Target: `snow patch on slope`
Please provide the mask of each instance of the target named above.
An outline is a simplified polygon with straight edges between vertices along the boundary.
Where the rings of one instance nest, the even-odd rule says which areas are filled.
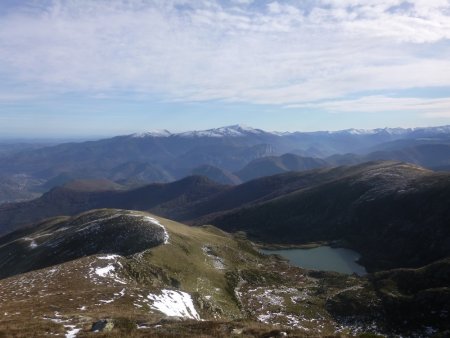
[[[193,300],[189,294],[181,291],[178,291],[163,289],[160,295],[150,294],[146,297],[153,302],[150,307],[163,313],[168,316],[173,316],[187,318],[191,319],[200,320],[200,317],[193,304]]]
[[[115,267],[112,265],[110,264],[105,267],[101,268],[96,268],[95,271],[96,274],[101,277],[106,277],[111,274],[115,271]]]
[[[117,260],[122,257],[118,255],[108,255],[102,256],[96,258],[102,261],[109,260],[108,265],[101,267],[91,267],[89,273],[90,278],[95,282],[98,282],[98,277],[110,279],[120,284],[127,284],[127,282],[117,276],[115,264],[122,267],[121,263]]]
[[[66,329],[68,329],[67,333],[65,335],[66,338],[75,338],[77,334],[81,329],[80,328],[76,328],[75,325],[64,325]]]

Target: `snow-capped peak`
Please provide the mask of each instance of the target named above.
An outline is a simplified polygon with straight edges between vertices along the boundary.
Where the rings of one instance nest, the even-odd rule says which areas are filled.
[[[134,138],[155,137],[167,137],[173,134],[169,131],[165,129],[161,129],[163,130],[155,130],[147,132],[139,133],[137,133],[130,135]]]
[[[259,134],[264,133],[264,131],[246,126],[237,124],[238,125],[234,125],[217,128],[210,129],[201,131],[194,131],[184,132],[176,135],[183,137],[225,137],[229,136],[233,137],[240,136],[244,136],[250,134]]]
[[[344,133],[355,135],[374,134],[378,132],[376,130],[372,130],[362,129],[350,128],[352,129],[347,129],[339,132]]]

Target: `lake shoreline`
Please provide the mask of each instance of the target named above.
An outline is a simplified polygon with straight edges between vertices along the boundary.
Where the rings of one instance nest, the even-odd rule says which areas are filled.
[[[360,264],[361,255],[357,252],[351,249],[339,246],[332,246],[327,242],[315,242],[304,245],[280,245],[260,246],[260,253],[278,256],[279,258],[288,262],[292,265],[305,269],[323,271],[332,271],[345,274],[356,274],[360,276],[365,276],[368,272],[365,266]]]
[[[261,250],[284,250],[305,249],[311,249],[320,247],[325,246],[329,246],[333,248],[342,248],[349,249],[355,251],[349,244],[346,240],[334,240],[332,241],[320,241],[310,242],[299,244],[275,243],[269,243],[255,242],[256,246]]]

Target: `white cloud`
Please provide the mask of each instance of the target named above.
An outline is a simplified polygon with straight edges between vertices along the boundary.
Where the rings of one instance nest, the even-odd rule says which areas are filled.
[[[297,105],[291,105],[290,108],[317,108],[326,110],[330,112],[341,113],[360,113],[393,112],[405,112],[418,113],[426,117],[450,117],[450,98],[435,98],[431,99],[408,97],[391,97],[380,95],[375,95],[355,99],[335,100],[318,103],[312,103]]]
[[[172,100],[206,100],[215,99],[261,103],[296,104],[315,100],[336,98],[364,90],[390,90],[431,86],[450,86],[450,45],[450,2],[441,0],[415,1],[411,6],[403,6],[403,1],[397,0],[384,1],[328,0],[317,1],[312,8],[305,8],[300,1],[274,2],[261,9],[255,9],[248,0],[234,0],[231,7],[215,1],[174,0],[149,2],[142,0],[80,1],[56,0],[46,7],[17,10],[0,18],[0,74],[11,83],[49,93],[84,92],[93,95],[121,90],[141,95],[155,95]],[[440,43],[439,48],[433,49],[434,43]]]
[[[424,117],[432,119],[441,118],[450,118],[450,110],[447,106],[447,108],[449,110],[443,111],[438,111],[430,112],[423,114]]]
[[[254,2],[254,0],[232,0],[233,3],[243,5],[248,5]]]

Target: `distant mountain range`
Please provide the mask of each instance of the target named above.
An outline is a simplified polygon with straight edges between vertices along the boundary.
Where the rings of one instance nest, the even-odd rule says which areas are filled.
[[[9,151],[0,156],[0,203],[28,199],[71,180],[82,179],[107,179],[128,187],[133,187],[154,182],[170,182],[194,174],[200,174],[224,184],[236,184],[256,178],[288,171],[298,171],[322,167],[354,164],[372,160],[399,160],[438,170],[448,170],[450,166],[450,126],[408,129],[390,128],[367,130],[350,129],[332,132],[270,132],[237,125],[208,130],[176,133],[163,131],[135,134],[79,143],[66,143],[54,146],[25,149],[18,147],[16,151]]]

